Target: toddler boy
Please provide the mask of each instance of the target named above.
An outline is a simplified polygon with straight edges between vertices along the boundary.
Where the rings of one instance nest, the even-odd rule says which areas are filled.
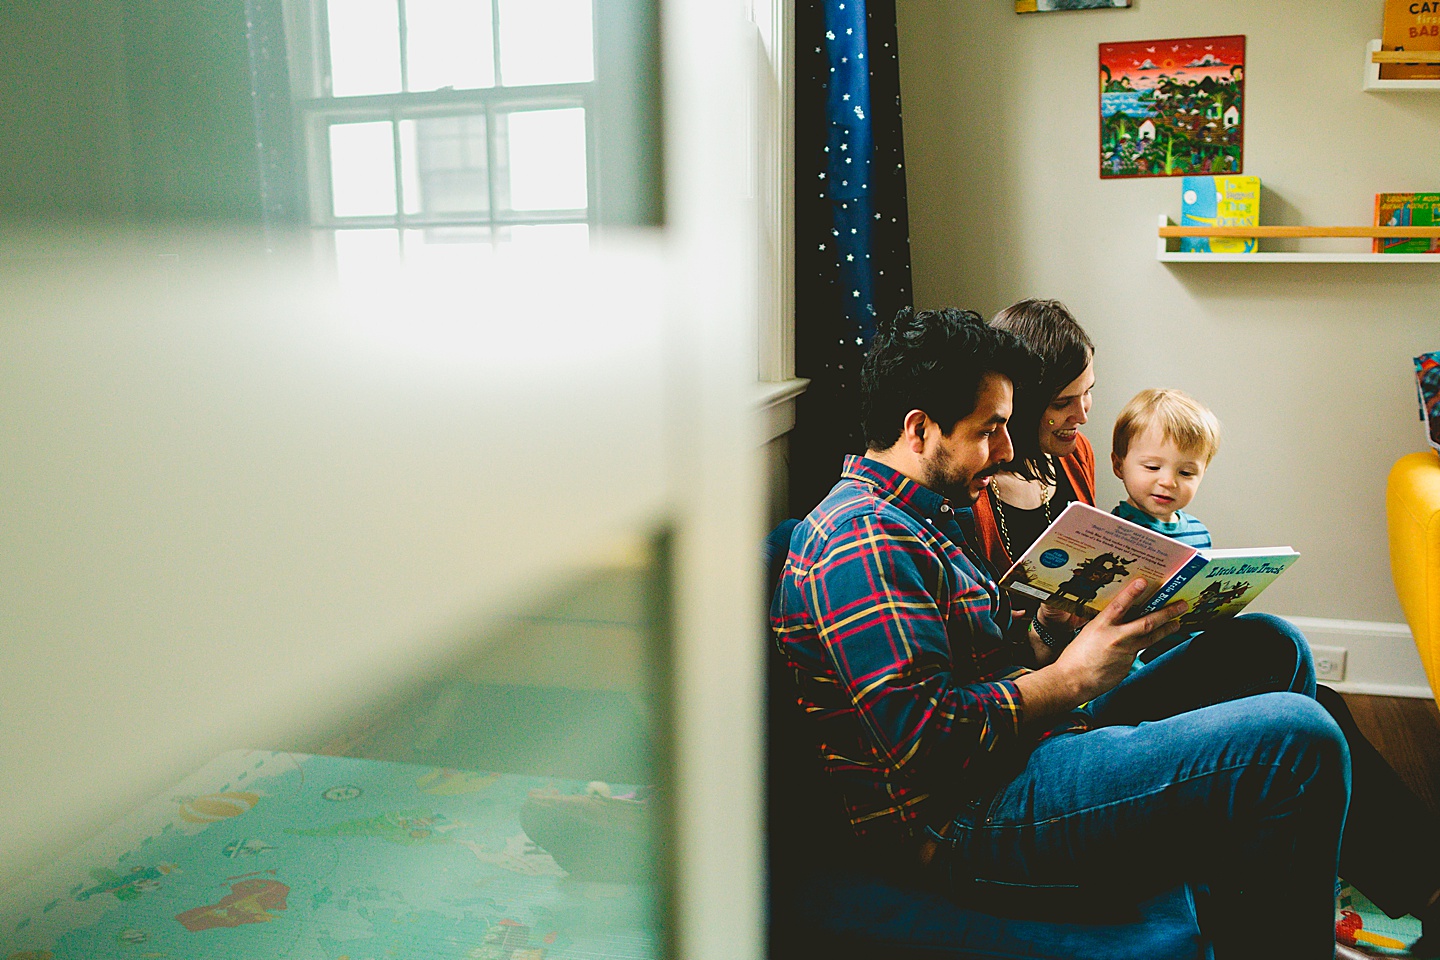
[[[1190,504],[1209,464],[1218,449],[1220,424],[1213,413],[1181,391],[1171,389],[1146,389],[1132,398],[1118,416],[1113,433],[1112,468],[1124,485],[1127,496],[1111,513],[1194,547],[1205,548],[1213,545],[1207,526],[1182,509]]]

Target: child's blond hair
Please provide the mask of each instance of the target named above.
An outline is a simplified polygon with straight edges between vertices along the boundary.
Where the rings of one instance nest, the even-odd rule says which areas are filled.
[[[1112,446],[1115,457],[1124,458],[1133,439],[1152,426],[1158,427],[1163,438],[1170,441],[1183,452],[1198,457],[1207,466],[1218,450],[1221,424],[1211,411],[1181,391],[1172,389],[1146,389],[1135,395],[1119,414],[1114,427]]]

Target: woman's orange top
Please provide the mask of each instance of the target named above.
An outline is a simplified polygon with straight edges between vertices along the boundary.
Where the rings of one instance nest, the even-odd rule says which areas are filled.
[[[989,494],[980,496],[973,509],[979,550],[998,576],[1007,571],[1014,561],[1005,549],[994,514]],[[1095,505],[1095,456],[1093,448],[1085,435],[1077,433],[1077,445],[1074,452],[1058,460],[1078,499],[1090,505]]]

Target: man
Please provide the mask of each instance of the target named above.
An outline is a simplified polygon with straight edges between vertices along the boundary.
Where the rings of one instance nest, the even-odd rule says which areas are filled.
[[[1012,451],[1007,429],[1014,393],[1031,379],[1029,356],[1017,340],[965,311],[904,312],[880,327],[860,377],[867,454],[848,458],[840,482],[797,528],[771,613],[778,643],[792,669],[817,753],[863,851],[952,887],[958,899],[977,887],[1162,887],[1184,880],[1209,884],[1215,906],[1205,921],[1219,959],[1252,954],[1320,959],[1332,956],[1334,882],[1349,789],[1348,755],[1342,733],[1314,699],[1314,672],[1302,637],[1278,618],[1251,615],[1207,631],[1126,679],[1137,652],[1174,631],[1181,604],[1130,621],[1128,611],[1145,586],[1131,581],[1113,604],[1077,631],[1069,615],[1043,604],[1031,623],[1012,624],[1008,602],[966,539],[971,506]]]

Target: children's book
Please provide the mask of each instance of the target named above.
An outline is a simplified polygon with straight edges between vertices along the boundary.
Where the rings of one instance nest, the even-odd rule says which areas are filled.
[[[1190,604],[1180,622],[1189,627],[1237,614],[1299,557],[1291,547],[1215,550],[1194,548],[1081,502],[1072,502],[1001,579],[1001,585],[1018,594],[1046,602],[1087,618],[1100,612],[1129,581],[1140,575],[1150,585],[1132,610],[1150,612],[1178,599]]]
[[[1425,422],[1427,431],[1427,440],[1440,453],[1440,351],[1420,355],[1414,359],[1421,419]]]
[[[1259,224],[1260,177],[1248,175],[1229,175],[1225,176],[1185,176],[1182,182],[1181,226],[1254,226]],[[1255,238],[1182,237],[1180,245],[1181,252],[1224,253],[1256,252],[1258,243]]]
[[[1381,40],[1382,51],[1440,51],[1440,0],[1386,0]],[[1440,63],[1419,64],[1380,64],[1379,79],[1440,79]]]
[[[1378,193],[1375,198],[1375,211],[1374,222],[1376,226],[1440,226],[1440,193]],[[1373,253],[1417,253],[1440,252],[1440,238],[1377,238],[1373,240]]]

